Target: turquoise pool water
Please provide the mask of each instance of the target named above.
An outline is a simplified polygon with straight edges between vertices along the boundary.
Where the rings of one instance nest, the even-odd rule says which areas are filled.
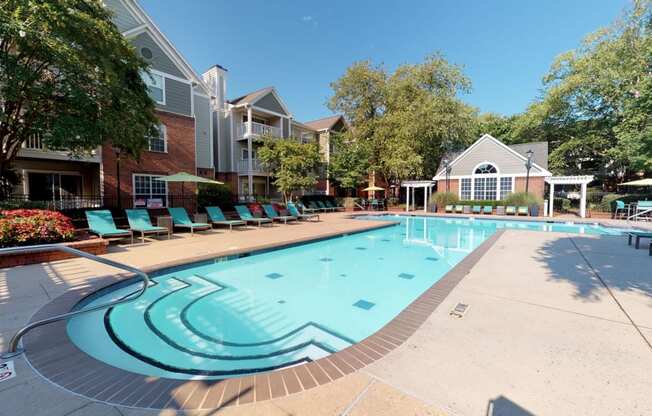
[[[387,216],[373,218],[399,223],[395,226],[229,259],[223,259],[166,270],[153,276],[153,284],[142,298],[132,303],[74,318],[68,323],[68,333],[72,341],[85,352],[111,365],[146,375],[177,378],[220,378],[274,369],[320,358],[361,340],[378,330],[498,229],[508,227],[560,231],[605,234],[613,231],[600,227],[514,222]],[[137,288],[137,283],[127,283],[104,289],[81,303],[78,307],[106,302],[129,294]]]

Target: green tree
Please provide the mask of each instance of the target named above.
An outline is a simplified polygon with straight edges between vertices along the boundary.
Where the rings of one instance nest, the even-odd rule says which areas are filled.
[[[137,157],[147,144],[147,137],[156,134],[157,119],[154,112],[154,105],[140,76],[147,67],[111,21],[109,12],[99,0],[65,0],[49,1],[27,0],[5,0],[0,8],[0,180],[6,183],[11,179],[10,165],[25,141],[30,137],[38,135],[49,149],[66,150],[73,155],[82,154],[109,140],[126,154]]]
[[[389,183],[412,177],[434,174],[441,157],[446,151],[456,149],[467,144],[474,131],[476,110],[461,102],[459,95],[470,91],[470,82],[459,67],[448,63],[440,53],[428,56],[423,63],[401,66],[389,74],[383,66],[374,65],[366,61],[353,64],[336,82],[331,84],[334,92],[328,104],[333,111],[343,113],[351,127],[351,141],[359,142],[366,151],[369,158],[369,170],[378,174]]]
[[[292,200],[293,192],[300,189],[310,188],[316,184],[318,177],[318,172],[321,165],[321,156],[318,143],[310,143],[304,144],[292,138],[287,139],[264,137],[262,140],[263,144],[257,150],[258,157],[274,179],[274,183],[283,194],[286,202]]]
[[[354,140],[351,133],[348,131],[340,134],[333,134],[330,139],[333,145],[333,151],[330,155],[328,170],[329,178],[342,188],[347,190],[349,193],[360,185],[365,183],[368,177],[369,171],[369,156],[367,147],[363,141],[358,141]]]

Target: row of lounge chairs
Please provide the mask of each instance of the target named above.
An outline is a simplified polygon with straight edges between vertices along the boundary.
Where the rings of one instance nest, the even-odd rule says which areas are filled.
[[[481,206],[479,205],[470,206],[466,205],[445,205],[445,213],[460,213],[485,214],[490,215],[494,213],[494,207],[490,205]],[[497,206],[495,214],[498,215],[529,215],[529,210],[527,206]],[[465,206],[468,209],[465,211]]]
[[[290,221],[313,220],[319,221],[319,212],[335,211],[330,207],[307,208],[300,203],[288,203],[286,209],[280,212],[271,204],[264,204],[263,209],[266,217],[255,216],[246,205],[236,205],[235,209],[239,219],[228,219],[218,206],[206,207],[208,223],[196,222],[192,221],[184,208],[167,208],[174,227],[190,230],[193,235],[195,231],[208,230],[215,226],[228,226],[231,231],[236,226],[245,226],[251,223],[258,226],[265,225],[272,225],[277,222],[286,224]],[[172,231],[166,227],[156,226],[152,224],[148,211],[144,209],[125,209],[129,226],[128,229],[118,228],[109,210],[90,210],[85,212],[90,232],[104,238],[123,238],[130,237],[133,245],[134,239],[134,234],[139,234],[144,244],[146,234],[167,234],[169,239]]]

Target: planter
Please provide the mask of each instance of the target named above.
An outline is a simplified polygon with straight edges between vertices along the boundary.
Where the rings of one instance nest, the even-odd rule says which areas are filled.
[[[537,217],[539,214],[539,206],[537,205],[531,205],[529,208],[529,215],[535,217]]]
[[[77,257],[67,253],[56,251],[39,253],[0,255],[0,268],[13,267],[17,266],[41,263],[67,259]],[[99,255],[107,253],[108,241],[100,238],[94,238],[85,240],[63,243],[64,245],[92,254]]]
[[[466,214],[471,214],[471,206],[469,205],[464,205],[463,208],[463,213]]]

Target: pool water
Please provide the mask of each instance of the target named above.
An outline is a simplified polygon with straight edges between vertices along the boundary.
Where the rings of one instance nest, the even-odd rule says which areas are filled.
[[[70,338],[82,350],[99,360],[126,370],[152,376],[179,378],[221,378],[270,370],[318,359],[360,341],[377,331],[497,230],[506,227],[542,229],[543,225],[531,223],[389,216],[373,218],[395,222],[393,226],[240,257],[193,264],[160,272],[152,277],[152,285],[139,300],[104,311],[97,311],[71,319],[67,326]],[[82,308],[125,296],[137,289],[139,283],[128,282],[101,290],[78,305]],[[612,232],[601,227],[548,224],[546,230],[603,234]]]

